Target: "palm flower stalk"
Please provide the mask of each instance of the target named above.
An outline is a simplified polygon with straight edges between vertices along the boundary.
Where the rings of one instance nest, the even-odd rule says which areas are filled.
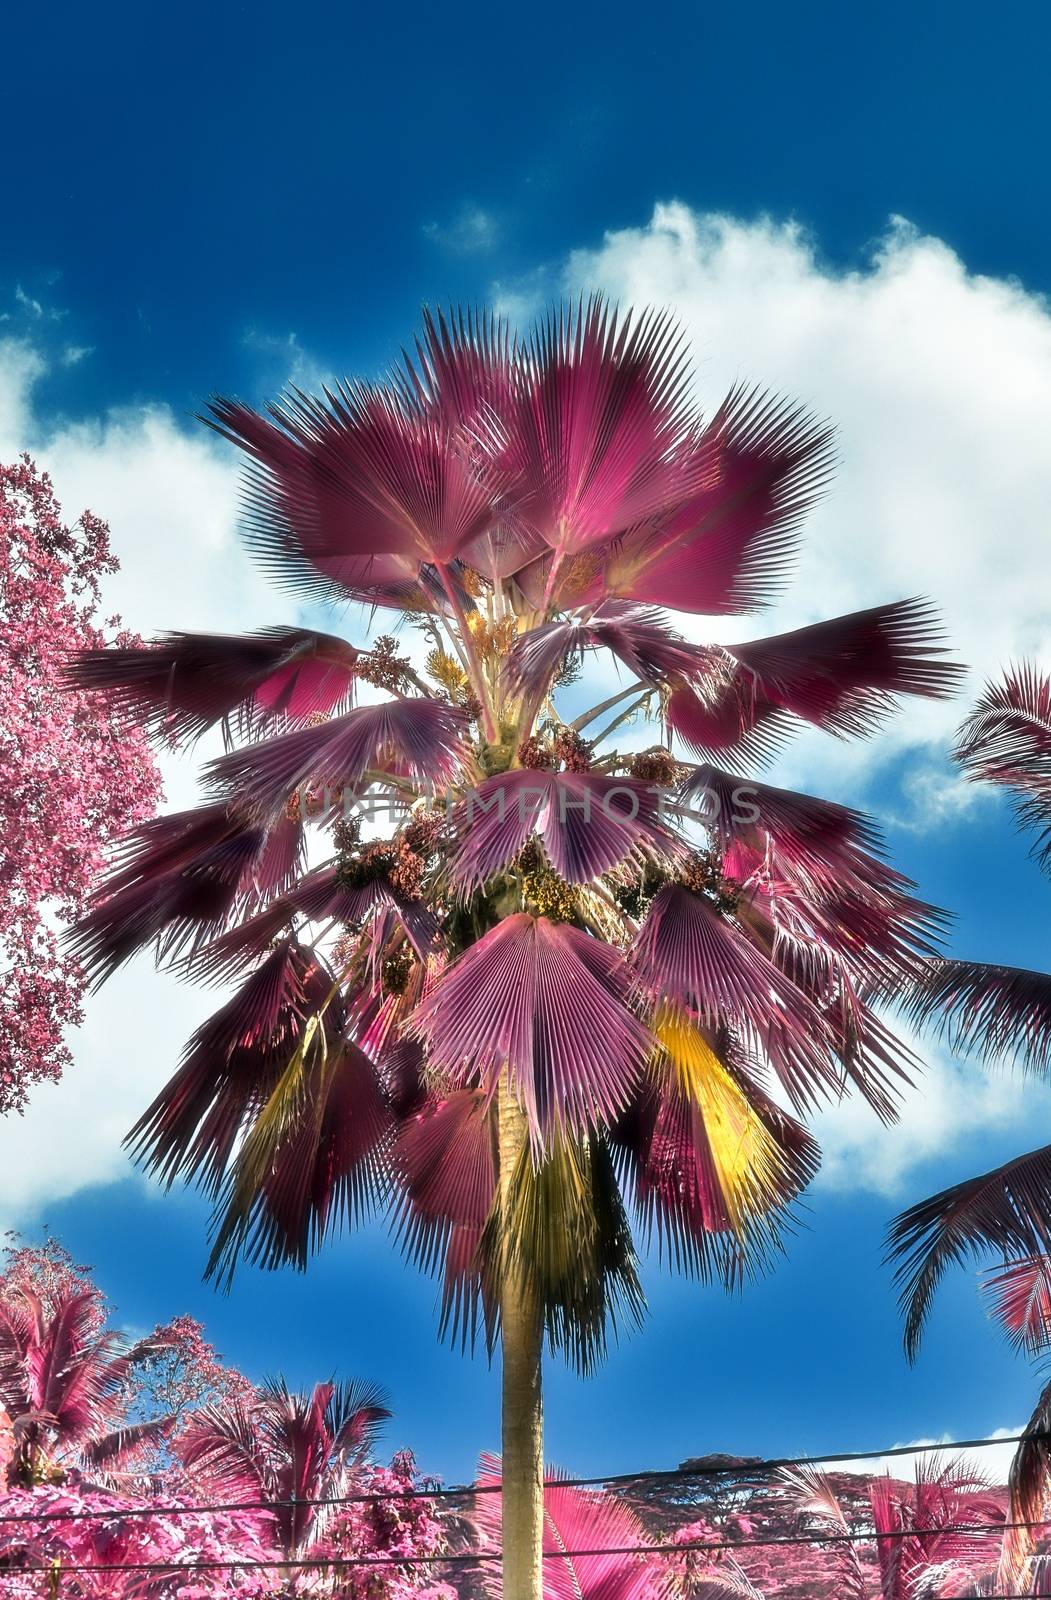
[[[413,353],[380,384],[347,381],[315,398],[294,390],[265,412],[216,399],[206,420],[246,454],[245,538],[275,579],[302,595],[400,614],[403,629],[361,646],[300,626],[235,638],[172,633],[142,648],[83,653],[70,669],[73,685],[107,692],[170,741],[222,726],[229,749],[206,768],[206,804],[135,829],[74,938],[81,961],[101,981],[144,945],[190,978],[234,986],[129,1137],[134,1154],[164,1181],[195,1180],[216,1203],[209,1272],[227,1279],[238,1259],[299,1266],[338,1225],[385,1211],[410,1257],[440,1279],[442,1330],[503,1352],[504,1593],[526,1600],[540,1596],[542,1513],[541,1360],[544,1343],[588,1370],[612,1331],[644,1309],[634,1239],[650,1240],[680,1270],[733,1286],[776,1251],[792,1204],[819,1161],[801,1115],[854,1086],[888,1119],[911,1059],[875,1013],[935,948],[940,918],[882,858],[874,825],[854,810],[736,776],[804,722],[843,736],[869,733],[904,694],[944,695],[956,681],[927,604],[909,600],[725,649],[688,641],[660,608],[722,616],[762,607],[778,592],[806,509],[830,475],[831,429],[786,400],[736,388],[708,420],[696,414],[682,338],[664,315],[618,316],[595,298],[517,338],[490,316],[427,317]],[[582,658],[610,652],[629,679],[592,709],[566,705]],[[655,743],[630,752],[617,740],[649,716]]]

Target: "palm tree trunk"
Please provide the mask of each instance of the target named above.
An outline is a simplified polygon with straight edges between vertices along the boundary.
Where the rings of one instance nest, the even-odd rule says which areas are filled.
[[[543,1320],[536,1293],[508,1262],[506,1231],[501,1296],[502,1363],[502,1500],[503,1600],[542,1600],[543,1474],[542,1364]],[[501,1200],[506,1226],[507,1198],[512,1176],[527,1139],[525,1116],[506,1084],[501,1084],[499,1095],[499,1164]]]

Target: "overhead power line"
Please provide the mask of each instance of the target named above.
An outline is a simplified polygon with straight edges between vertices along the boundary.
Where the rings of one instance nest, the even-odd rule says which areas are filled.
[[[737,1541],[693,1541],[561,1549],[543,1552],[544,1561],[612,1556],[710,1554],[776,1546],[830,1546],[912,1539],[934,1540],[947,1533],[992,1535],[1012,1531],[1048,1527],[1045,1521],[1021,1521],[1008,1523],[960,1524],[945,1528],[909,1529],[751,1538]],[[283,1559],[208,1560],[199,1562],[81,1563],[62,1565],[61,1573],[129,1573],[276,1570],[324,1570],[354,1568],[403,1567],[501,1561],[502,1550],[472,1550],[438,1554],[403,1556],[296,1557]],[[9,1576],[53,1572],[56,1565],[52,1562],[7,1570]],[[1002,1595],[995,1600],[1011,1600]]]
[[[624,1487],[634,1483],[689,1481],[708,1478],[760,1476],[794,1468],[904,1457],[947,1450],[971,1450],[1051,1437],[1048,1433],[1032,1432],[993,1438],[986,1437],[935,1444],[919,1444],[808,1456],[743,1459],[722,1465],[707,1462],[667,1469],[645,1469],[628,1473],[544,1480],[546,1488]],[[501,1492],[501,1483],[393,1490],[325,1497],[229,1502],[208,1504],[131,1507],[121,1510],[88,1510],[18,1514],[0,1513],[0,1523],[95,1520],[116,1517],[185,1516],[208,1512],[267,1511],[308,1506],[325,1507],[423,1499],[460,1499]]]

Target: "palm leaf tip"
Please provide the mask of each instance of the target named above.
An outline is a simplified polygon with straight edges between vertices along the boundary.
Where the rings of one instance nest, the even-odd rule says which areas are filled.
[[[990,1270],[983,1278],[982,1289],[988,1301],[991,1314],[998,1320],[1013,1344],[1032,1354],[1037,1354],[1051,1345],[1051,1255],[1041,1254],[1007,1262],[1002,1267]]]
[[[905,1346],[910,1359],[915,1359],[938,1285],[946,1269],[993,1251],[1005,1260],[1046,1253],[1051,1245],[1051,1145],[1022,1155],[998,1168],[938,1193],[896,1217],[887,1235],[887,1257],[897,1263],[895,1276],[905,1321]]]
[[[1051,677],[1029,662],[1008,670],[1001,681],[988,683],[981,698],[961,728],[954,754],[973,781],[989,781],[1012,791],[1020,828],[1037,833],[1032,852],[1044,872],[1051,868]]]
[[[907,1013],[920,1025],[937,1020],[954,1050],[992,1056],[1014,1055],[1030,1070],[1043,1071],[1051,1054],[1051,974],[1003,965],[949,959],[928,963],[907,1002]]]
[[[293,627],[276,627],[245,635],[169,633],[138,647],[83,650],[70,658],[66,676],[71,687],[105,692],[126,714],[136,716],[153,732],[167,738],[194,740],[217,723],[248,735],[270,720],[293,724],[343,708],[352,700],[359,652],[340,638]]]

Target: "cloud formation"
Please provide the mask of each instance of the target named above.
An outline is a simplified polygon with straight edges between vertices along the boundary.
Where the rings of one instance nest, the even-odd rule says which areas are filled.
[[[816,242],[796,224],[701,213],[673,201],[657,205],[647,226],[608,233],[598,248],[573,252],[563,272],[565,290],[600,287],[622,303],[668,305],[681,319],[695,355],[701,399],[709,410],[734,382],[752,382],[796,396],[839,426],[839,467],[831,492],[807,521],[798,572],[771,618],[734,624],[726,639],[791,627],[898,596],[929,593],[943,614],[950,642],[973,670],[970,689],[1006,661],[1023,655],[1051,661],[1051,617],[1045,600],[1051,481],[1051,314],[1045,301],[1018,283],[971,274],[949,246],[894,218],[861,267],[845,272],[824,262]],[[848,782],[872,762],[868,749],[809,739],[798,744],[781,771],[796,782],[815,769]],[[961,716],[959,704],[912,704],[879,749],[944,740]]]

